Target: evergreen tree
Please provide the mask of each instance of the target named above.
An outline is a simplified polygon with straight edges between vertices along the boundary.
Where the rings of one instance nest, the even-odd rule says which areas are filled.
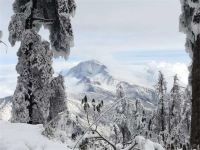
[[[171,134],[171,130],[172,130],[180,123],[181,119],[181,113],[182,99],[182,95],[180,89],[179,83],[178,82],[178,78],[176,74],[174,77],[174,81],[173,86],[170,93],[170,98],[171,100],[169,104],[170,104],[169,109],[169,134]]]
[[[200,5],[200,1],[198,0],[181,0],[182,9],[182,13],[180,17],[180,31],[185,33],[186,35],[186,49],[189,53],[192,60],[192,65],[190,68],[190,74],[189,81],[191,85],[192,89],[192,110],[191,131],[191,144],[192,148],[197,149],[198,146],[199,148],[200,142],[200,127],[199,129],[200,123],[200,87],[199,89],[200,83],[200,58],[199,60],[200,54],[200,11],[199,7]]]
[[[166,122],[168,113],[167,110],[167,104],[166,100],[167,102],[166,91],[167,91],[166,82],[163,74],[160,70],[158,80],[156,87],[156,90],[158,94],[159,99],[157,109],[156,124],[156,128],[158,135],[161,135],[162,136],[162,140],[165,141],[165,137],[164,132],[166,131],[167,127],[167,120]]]
[[[116,94],[117,96],[117,100],[121,99],[121,103],[120,104],[117,108],[117,125],[120,130],[120,131],[122,135],[122,142],[123,148],[124,148],[126,144],[130,139],[131,137],[131,133],[128,126],[128,119],[129,105],[127,100],[126,99],[124,90],[121,84],[118,84],[117,87]]]
[[[183,144],[182,143],[180,140],[180,129],[182,118],[181,114],[182,112],[183,98],[183,94],[181,90],[181,88],[178,82],[178,78],[176,74],[174,77],[174,79],[173,86],[170,92],[169,110],[168,123],[168,144],[170,144],[170,147],[179,147],[179,144]]]
[[[18,56],[18,63],[16,69],[19,74],[17,85],[13,98],[12,121],[15,122],[21,122],[33,124],[41,123],[45,123],[49,115],[50,108],[51,104],[50,99],[55,96],[58,91],[54,86],[55,81],[52,76],[53,75],[52,62],[53,53],[50,50],[50,44],[46,41],[42,41],[40,35],[38,35],[38,32],[41,26],[41,25],[45,25],[50,31],[50,37],[51,45],[54,49],[54,52],[58,52],[66,57],[69,52],[69,49],[73,42],[73,33],[71,27],[70,20],[70,16],[72,16],[76,7],[73,0],[15,0],[13,5],[13,9],[15,14],[12,17],[9,27],[9,39],[10,43],[14,46],[17,41],[21,41],[21,45],[17,54]],[[63,105],[63,102],[60,103],[62,96],[62,101],[64,101],[64,88],[60,88],[62,94],[59,98],[59,103]],[[55,116],[55,112],[51,112],[51,117]],[[55,107],[55,104],[51,105]],[[64,109],[59,109],[60,111]],[[61,85],[64,83],[60,83]]]
[[[88,125],[90,125],[89,114],[89,110],[90,106],[88,102],[87,96],[85,96],[82,100],[82,102],[83,108],[86,114],[87,118]]]
[[[65,102],[66,97],[65,93],[64,80],[63,76],[59,75],[59,76],[54,78],[51,82],[51,87],[53,91],[52,95],[50,99],[50,107],[49,118],[47,119],[51,120],[57,116],[58,114],[59,113],[65,110],[67,110],[67,106]]]
[[[191,111],[192,113],[191,106],[191,92],[187,87],[184,92],[183,98],[184,96],[183,107],[181,113],[181,121],[179,127],[179,129],[180,133],[179,131],[180,140],[179,142],[183,144],[186,148],[186,149],[190,149],[189,146],[190,141],[188,140],[190,140],[189,136],[190,138],[191,126]]]
[[[187,87],[184,94],[184,103],[183,107],[182,114],[184,121],[185,127],[187,134],[185,135],[189,135],[189,134],[191,130],[191,125],[190,127],[191,123],[191,111],[192,113],[191,106],[191,92]]]
[[[49,49],[48,42],[42,42],[40,37],[35,31],[31,30],[27,30],[23,34],[23,39],[19,50],[17,54],[19,56],[18,63],[16,67],[17,72],[21,75],[18,78],[17,87],[13,97],[13,101],[12,118],[13,122],[20,122],[37,124],[38,123],[45,123],[49,114],[50,99],[52,91],[50,84],[49,84],[52,78],[53,70],[51,66],[52,53]]]

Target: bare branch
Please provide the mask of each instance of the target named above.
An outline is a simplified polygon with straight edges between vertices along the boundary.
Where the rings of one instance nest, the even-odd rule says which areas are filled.
[[[48,19],[36,17],[34,17],[33,20],[36,21],[40,21],[44,23],[52,23],[56,20],[52,19]]]
[[[80,138],[75,145],[73,149],[74,150],[80,141],[90,129],[93,125],[97,124],[98,121],[108,112],[115,106],[120,102],[122,101],[120,100],[122,100],[126,97],[122,97],[124,98],[121,98],[115,102],[106,110],[102,113],[101,114],[99,117],[100,118],[98,118],[86,129],[84,133]]]
[[[7,44],[0,40],[0,44],[1,43],[6,46],[6,54],[7,52],[8,47]]]
[[[114,150],[116,150],[116,146],[108,140],[101,135],[97,130],[92,130],[92,131],[97,133],[100,137],[101,139],[102,137],[102,141],[103,140],[109,144],[109,145],[113,147]]]

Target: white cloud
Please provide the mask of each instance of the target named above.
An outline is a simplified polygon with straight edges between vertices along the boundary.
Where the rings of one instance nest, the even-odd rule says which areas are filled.
[[[158,74],[158,70],[159,71],[163,72],[164,76],[165,76],[166,80],[168,83],[168,88],[171,88],[173,84],[173,78],[176,73],[178,77],[180,82],[183,86],[186,86],[188,83],[188,74],[189,76],[188,66],[184,63],[175,63],[159,62],[154,62],[156,61],[149,63],[147,68],[148,75],[154,77],[152,78],[157,79]]]
[[[171,0],[140,0],[142,1],[134,0],[77,0],[77,9],[76,16],[72,19],[75,38],[75,47],[71,51],[71,56],[78,56],[87,59],[93,59],[97,57],[103,57],[106,55],[111,56],[117,52],[124,52],[129,51],[133,53],[138,49],[166,51],[167,50],[184,50],[185,35],[178,32],[179,24],[178,26],[180,11],[180,6],[179,1]],[[0,10],[5,13],[0,13],[0,30],[4,30],[4,35],[3,39],[8,45],[8,29],[7,29],[11,14],[13,14],[12,9],[12,4],[13,0],[0,0]],[[17,62],[16,52],[19,46],[19,44],[13,48],[9,47],[8,54],[0,53],[0,63],[11,62]],[[42,31],[43,38],[48,40],[48,32]]]
[[[108,66],[110,72],[117,78],[123,80],[128,81],[131,83],[141,85],[146,87],[153,88],[157,81],[159,71],[162,71],[165,77],[168,84],[168,88],[170,89],[172,87],[173,83],[173,76],[177,74],[181,85],[185,87],[188,83],[188,74],[189,76],[188,65],[185,63],[172,63],[161,61],[154,61],[148,62],[141,64],[142,63],[137,64],[131,63],[124,64],[119,61],[112,61],[111,60],[112,64],[108,63],[111,61],[108,61],[104,63]]]
[[[125,64],[127,65],[122,64],[121,65],[119,61],[112,61],[111,60],[112,64],[109,64],[110,61],[105,61],[105,65],[108,66],[109,72],[115,76],[116,78],[127,81],[131,83],[141,85],[143,86],[152,88],[155,84],[157,80],[158,72],[158,71],[162,71],[164,73],[166,80],[168,83],[168,88],[172,88],[171,87],[173,83],[173,77],[176,73],[177,74],[179,78],[182,85],[187,85],[188,72],[187,65],[183,63],[175,63],[157,62],[155,61],[141,65],[135,64]],[[16,86],[17,74],[15,70],[15,65],[1,65],[0,68],[1,68],[0,73],[1,71],[0,80],[0,98],[3,97],[8,96],[13,94]],[[66,71],[77,64],[78,64],[78,61],[74,61],[72,62],[57,62],[53,65],[55,69],[55,74],[59,73],[62,69]]]
[[[178,26],[180,11],[180,2],[176,0],[77,0],[77,9],[76,16],[72,20],[75,38],[75,46],[72,50],[68,62],[54,61],[54,69],[57,74],[61,68],[70,68],[80,61],[88,59],[96,59],[108,66],[115,76],[128,80],[134,83],[140,84],[151,87],[156,78],[156,74],[160,69],[166,74],[166,78],[171,80],[172,76],[176,73],[180,76],[180,80],[185,84],[187,83],[187,65],[180,63],[183,62],[188,63],[186,59],[181,60],[179,55],[175,56],[173,63],[171,60],[167,61],[170,56],[166,55],[164,59],[164,63],[152,58],[151,53],[152,51],[156,51],[160,52],[176,50],[180,51],[184,49],[185,35],[178,32],[179,24]],[[14,65],[9,70],[3,69],[1,65],[6,64],[17,64],[17,58],[16,53],[19,46],[19,42],[13,49],[9,46],[7,55],[1,45],[0,50],[0,92],[1,90],[0,96],[11,94],[15,86],[17,74],[15,72]],[[11,14],[13,14],[12,9],[12,2],[15,0],[0,0],[0,10],[4,13],[0,13],[0,30],[5,31],[2,40],[8,44],[8,26]],[[134,53],[140,50],[146,50],[140,54],[149,53],[148,62],[143,59],[138,66],[136,59],[134,58],[121,56],[120,60],[114,56],[118,53]],[[44,39],[48,39],[48,32],[42,30],[41,33]],[[76,61],[73,60],[74,56],[78,56],[80,59]],[[129,59],[131,63],[127,63],[127,59]],[[13,75],[12,77],[6,76],[9,74]],[[148,63],[152,60],[155,60],[155,62]],[[188,57],[186,53],[184,57]]]
[[[63,70],[68,71],[69,69],[73,67],[79,63],[79,61],[69,61],[71,62],[61,60],[59,61],[57,60],[56,62],[54,59],[53,68],[56,76],[58,74]]]

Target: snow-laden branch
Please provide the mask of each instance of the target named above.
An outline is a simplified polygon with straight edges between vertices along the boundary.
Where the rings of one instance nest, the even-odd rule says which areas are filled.
[[[98,118],[86,129],[84,133],[79,139],[75,145],[73,149],[74,150],[75,150],[76,147],[81,140],[82,138],[83,140],[83,138],[86,134],[91,128],[91,127],[97,123],[98,123],[99,120],[108,112],[115,106],[125,98],[127,97],[124,97],[117,100],[117,101],[110,106],[107,110],[100,114],[99,118]]]
[[[104,137],[95,129],[96,130],[92,130],[92,131],[97,133],[99,136],[100,137],[96,137],[97,139],[102,140],[106,142],[113,147],[114,150],[116,150],[117,149],[115,145],[113,145],[115,144],[111,142]]]
[[[0,29],[0,43],[1,43],[6,46],[6,54],[7,52],[8,47],[6,43],[4,43],[1,39],[3,35],[3,33]]]

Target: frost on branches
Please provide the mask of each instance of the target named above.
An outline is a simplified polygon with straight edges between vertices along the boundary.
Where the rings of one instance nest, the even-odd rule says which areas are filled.
[[[116,122],[119,129],[122,134],[122,143],[124,149],[126,143],[131,139],[131,133],[128,127],[128,120],[129,110],[129,106],[128,106],[129,104],[125,97],[125,93],[122,86],[120,85],[122,84],[118,84],[117,87],[116,93],[117,97],[117,99],[121,99],[121,103],[120,104],[116,109],[117,109],[117,113],[116,118],[117,122]]]
[[[174,129],[175,131],[175,129],[180,122],[181,120],[181,115],[180,111],[181,113],[182,101],[182,95],[180,87],[178,82],[178,78],[176,74],[174,77],[174,83],[170,93],[170,97],[169,114],[169,132],[171,135]]]
[[[39,31],[39,30],[42,24],[43,25],[49,29],[50,33],[50,42],[55,54],[55,56],[61,56],[65,57],[69,54],[70,48],[73,44],[73,34],[72,27],[70,19],[70,17],[73,17],[75,13],[76,7],[74,0],[22,0],[24,1],[19,0],[15,0],[14,4],[13,5],[13,9],[15,14],[12,16],[11,21],[9,27],[10,37],[9,35],[9,40],[12,45],[14,45],[16,41],[21,41],[23,32],[26,28],[27,24],[27,20],[31,18],[33,22],[33,26],[32,26],[34,30]]]
[[[57,5],[55,6],[53,2],[51,6],[48,11],[51,11],[52,8],[51,7],[56,7],[58,8],[53,8],[57,10],[57,14],[59,15],[56,15],[52,18],[55,20],[53,24],[52,25],[48,25],[48,27],[50,31],[50,38],[52,45],[52,46],[57,53],[58,51],[58,55],[63,53],[66,57],[68,54],[71,46],[73,46],[73,33],[71,24],[70,20],[70,16],[73,16],[75,12],[76,6],[74,0],[57,0]]]
[[[18,62],[16,69],[19,75],[16,89],[13,97],[12,122],[19,122],[35,124],[42,123],[44,124],[58,115],[58,114],[66,109],[65,100],[65,95],[63,82],[64,82],[63,78],[60,76],[53,78],[53,74],[52,63],[53,53],[50,49],[50,43],[55,51],[54,56],[58,55],[66,58],[73,43],[73,34],[70,19],[74,14],[76,6],[74,0],[15,0],[13,6],[14,14],[11,19],[9,27],[9,41],[13,47],[18,40],[22,43],[17,54],[18,56]],[[42,25],[46,26],[50,31],[50,42],[42,41],[40,35],[37,34]]]
[[[150,119],[149,119],[151,115],[148,111],[144,109],[144,107],[140,101],[141,100],[135,100],[135,102],[133,102],[133,100],[126,97],[126,95],[122,85],[119,83],[116,88],[116,94],[117,100],[120,100],[121,99],[120,103],[116,107],[114,112],[112,118],[114,122],[113,130],[114,132],[113,136],[115,140],[122,144],[123,149],[124,148],[126,147],[128,142],[132,140],[132,138],[138,135],[148,136],[148,133],[150,133],[150,131],[148,131],[148,123]],[[148,114],[149,118],[148,119],[146,113],[148,112]]]
[[[199,87],[200,83],[200,58],[199,60],[200,52],[200,1],[198,0],[181,0],[182,9],[182,13],[180,17],[180,31],[184,32],[186,35],[186,51],[189,52],[190,56],[192,60],[192,64],[190,68],[190,75],[189,79],[190,85],[192,89],[192,111],[191,130],[191,144],[192,148],[196,149],[200,144],[200,127],[199,129],[200,121],[200,102],[199,104],[200,98],[200,91]]]
[[[50,99],[50,112],[49,117],[48,119],[50,120],[54,118],[58,115],[58,113],[62,112],[62,111],[67,109],[67,106],[64,100],[66,99],[64,83],[64,79],[63,76],[59,75],[59,76],[54,78],[51,83],[51,86],[53,91],[52,95],[53,94],[51,98]]]
[[[12,116],[13,122],[23,122],[25,123],[31,121],[35,123],[44,123],[49,115],[49,110],[50,102],[49,100],[51,96],[52,90],[50,83],[52,79],[53,70],[51,66],[52,62],[52,53],[49,49],[49,43],[45,41],[41,42],[41,38],[34,30],[27,30],[23,32],[21,45],[19,50],[17,54],[19,58],[17,63],[16,69],[19,74],[17,87],[14,95]],[[32,95],[32,101],[27,101],[27,100]],[[28,49],[31,42],[31,51]],[[29,91],[32,91],[31,95],[30,95]],[[30,88],[31,83],[31,90]]]
[[[162,136],[162,140],[165,141],[165,137],[164,132],[166,131],[167,127],[167,104],[166,91],[167,93],[166,82],[164,76],[162,72],[159,72],[159,76],[157,86],[156,84],[156,89],[158,94],[159,100],[157,109],[156,122],[157,134]]]

